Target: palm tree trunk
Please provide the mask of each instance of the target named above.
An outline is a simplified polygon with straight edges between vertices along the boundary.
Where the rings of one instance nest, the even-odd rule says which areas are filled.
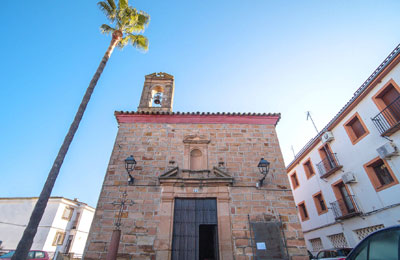
[[[78,110],[72,123],[61,147],[50,171],[48,177],[38,200],[34,208],[27,226],[12,258],[12,260],[21,260],[26,259],[39,225],[43,215],[60,169],[70,145],[77,130],[86,108],[97,82],[105,67],[105,66],[115,47],[121,39],[122,34],[120,33],[114,33],[110,44],[105,54],[102,59],[100,64],[90,83],[82,100]]]

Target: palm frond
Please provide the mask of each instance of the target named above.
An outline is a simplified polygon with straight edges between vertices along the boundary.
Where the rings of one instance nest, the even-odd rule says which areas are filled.
[[[116,15],[116,20],[118,25],[118,29],[123,30],[124,24],[124,19],[126,19],[125,16],[125,9],[118,9]]]
[[[130,18],[129,9],[129,8],[127,9],[119,10],[118,14],[118,18],[121,24],[121,29],[123,30],[124,26],[125,28],[128,22],[129,23]]]
[[[103,34],[111,34],[116,30],[110,26],[106,24],[104,24],[100,26],[100,29]]]
[[[113,10],[116,10],[117,8],[114,0],[107,0],[108,3]]]
[[[125,37],[129,39],[129,43],[132,44],[133,47],[146,51],[148,50],[148,40],[145,36],[141,35],[130,34]]]
[[[116,17],[116,9],[111,6],[108,2],[102,1],[97,3],[99,7],[110,21],[113,23]],[[114,0],[110,0],[108,1],[112,1]]]
[[[122,32],[124,37],[118,42],[118,47],[122,49],[129,43],[136,48],[146,51],[148,48],[148,39],[144,36],[138,33],[143,32],[149,23],[151,17],[146,13],[142,11],[138,11],[134,8],[128,5],[128,0],[118,0],[118,4],[116,6],[115,0],[104,0],[100,2],[99,1],[98,5],[102,11],[106,14],[107,18],[114,24],[114,28],[106,24],[101,25],[100,30],[101,28],[102,33],[108,34],[113,33],[117,30]]]
[[[128,0],[119,0],[118,4],[118,8],[121,10],[126,9],[128,6]]]
[[[138,33],[143,32],[147,26],[150,20],[150,16],[147,14],[143,12],[139,12],[138,14],[135,8],[134,10],[129,18],[129,22],[125,25],[126,29],[125,29],[127,33],[134,33],[132,32]]]
[[[125,38],[122,38],[118,44],[118,48],[123,49],[129,41],[129,38],[127,37],[123,37]]]
[[[138,15],[138,23],[140,23],[144,25],[145,26],[147,26],[149,24],[150,20],[150,15],[142,11],[140,11]]]

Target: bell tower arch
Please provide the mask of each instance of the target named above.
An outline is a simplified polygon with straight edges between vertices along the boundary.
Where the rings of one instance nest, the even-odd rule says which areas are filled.
[[[138,109],[138,112],[151,112],[153,111],[172,112],[173,101],[174,89],[174,78],[173,76],[163,72],[153,73],[145,76],[145,80],[143,89]]]

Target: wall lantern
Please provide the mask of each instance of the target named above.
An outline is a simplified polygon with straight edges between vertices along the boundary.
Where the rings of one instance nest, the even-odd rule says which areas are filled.
[[[131,185],[133,185],[134,181],[134,179],[132,175],[130,173],[133,171],[136,164],[136,162],[133,156],[134,155],[132,155],[125,159],[125,168],[129,176],[128,184]]]
[[[258,167],[260,171],[260,172],[263,176],[263,178],[259,180],[258,184],[257,182],[257,187],[261,187],[262,186],[265,179],[269,171],[270,162],[269,162],[263,158],[261,158],[259,164],[258,162]]]

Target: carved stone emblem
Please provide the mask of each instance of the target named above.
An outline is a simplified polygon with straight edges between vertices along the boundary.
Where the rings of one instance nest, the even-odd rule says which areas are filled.
[[[160,183],[177,183],[175,182],[184,183],[225,183],[229,184],[233,183],[233,178],[226,172],[222,168],[215,167],[211,170],[196,170],[180,169],[179,167],[175,167],[161,175],[159,178]]]
[[[196,135],[188,135],[184,137],[183,143],[190,144],[206,144],[210,143],[210,139],[209,139],[204,135],[200,135],[194,134]]]

